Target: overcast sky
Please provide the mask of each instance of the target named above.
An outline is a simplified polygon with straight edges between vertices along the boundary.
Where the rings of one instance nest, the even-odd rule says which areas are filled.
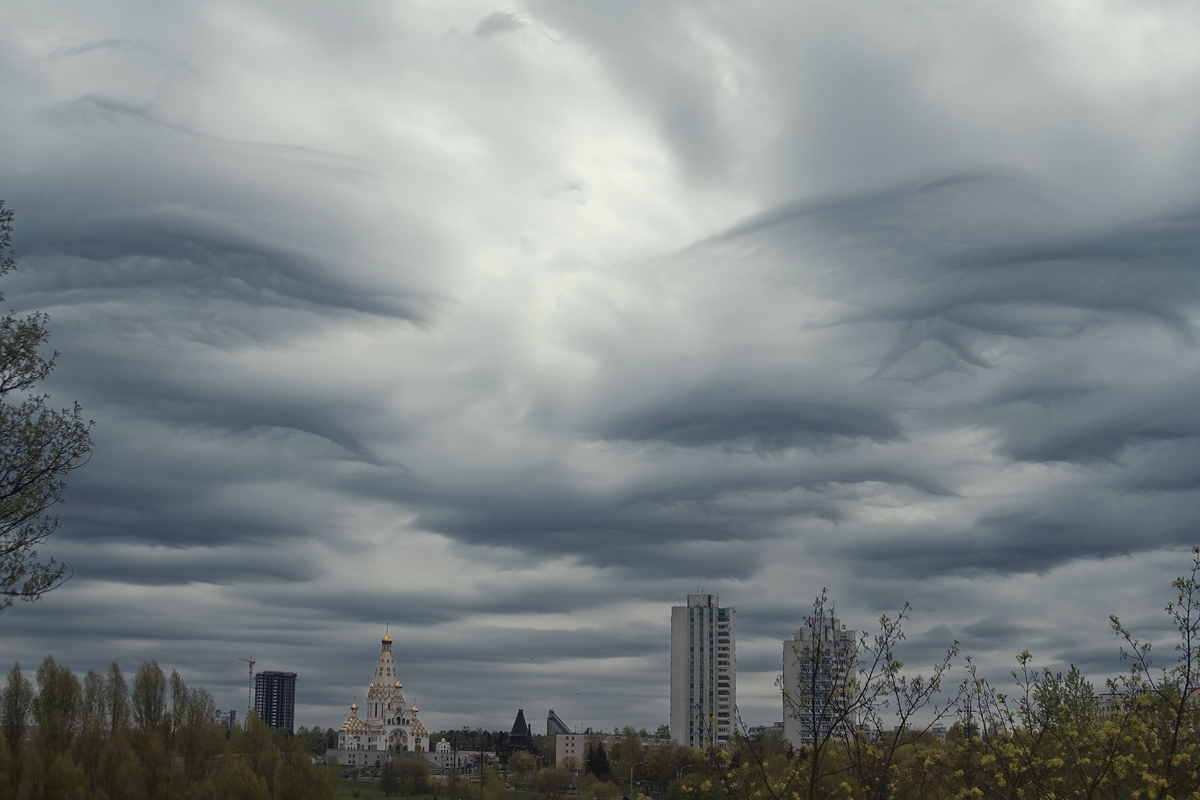
[[[245,708],[245,664],[299,672],[297,724],[337,727],[366,688],[389,622],[402,682],[429,727],[509,727],[520,704],[540,731],[549,707],[573,726],[658,725],[668,721],[669,607],[702,588],[738,609],[738,701],[750,725],[782,718],[775,681],[783,645],[824,586],[856,630],[910,601],[908,662],[925,669],[955,639],[1001,684],[1021,649],[1055,669],[1074,662],[1097,681],[1122,669],[1106,615],[1115,613],[1171,656],[1164,606],[1200,529],[1200,7],[1184,2],[526,2],[16,2],[6,3],[0,38],[0,195],[15,212],[18,271],[2,280],[8,308],[48,311],[59,364],[46,389],[60,406],[77,399],[95,424],[95,457],[70,477],[62,528],[41,551],[75,567],[66,587],[0,615],[0,657],[32,670],[48,652],[79,672],[153,658],[213,692],[220,706]]]

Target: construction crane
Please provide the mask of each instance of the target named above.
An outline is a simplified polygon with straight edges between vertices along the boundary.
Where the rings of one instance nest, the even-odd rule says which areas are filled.
[[[252,709],[252,689],[255,660],[252,658],[244,658],[240,657],[237,659],[248,663],[249,667],[249,672],[247,696],[247,720]]]

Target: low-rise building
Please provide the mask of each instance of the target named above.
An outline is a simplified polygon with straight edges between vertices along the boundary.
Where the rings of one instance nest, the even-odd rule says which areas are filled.
[[[566,763],[566,759],[574,759],[578,769],[583,769],[588,745],[608,747],[612,743],[624,739],[624,734],[606,734],[594,731],[590,726],[583,732],[571,732],[558,716],[553,716],[557,723],[553,733],[554,744],[555,764],[560,766]],[[638,740],[643,747],[671,745],[671,739],[646,736],[638,736]]]

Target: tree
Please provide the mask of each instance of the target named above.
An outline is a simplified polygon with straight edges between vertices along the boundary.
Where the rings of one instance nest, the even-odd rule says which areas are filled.
[[[563,768],[543,768],[533,775],[532,788],[537,794],[550,797],[561,797],[566,794],[571,784],[571,775]]]
[[[927,676],[907,676],[895,651],[905,637],[902,629],[910,608],[906,603],[896,617],[881,616],[878,634],[856,636],[839,622],[825,590],[814,599],[813,614],[804,616],[804,626],[778,684],[782,690],[786,721],[793,723],[800,740],[799,757],[793,760],[779,751],[781,742],[765,737],[737,736],[730,754],[711,754],[712,767],[721,769],[728,795],[746,800],[812,799],[839,795],[852,779],[859,789],[853,796],[881,800],[904,795],[907,788],[901,780],[900,763],[913,757],[934,726],[947,716],[948,708],[936,704],[943,681],[959,651],[955,642]],[[889,731],[891,722],[900,723]]]
[[[537,766],[536,759],[532,754],[524,751],[516,751],[511,757],[509,763],[513,770],[522,778],[534,772]]]
[[[47,656],[37,671],[38,693],[34,698],[32,707],[34,720],[36,724],[36,738],[41,745],[48,765],[52,763],[53,757],[64,751],[78,732],[81,714],[82,690],[79,681],[69,668],[59,665],[51,656]]]
[[[1134,709],[1158,734],[1151,756],[1142,773],[1149,792],[1162,796],[1185,796],[1191,793],[1200,793],[1200,776],[1195,765],[1200,762],[1200,715],[1196,701],[1200,688],[1200,547],[1193,547],[1190,571],[1172,582],[1177,598],[1164,607],[1179,637],[1174,665],[1154,664],[1150,656],[1151,644],[1134,638],[1115,615],[1110,615],[1110,623],[1115,633],[1123,639],[1121,657],[1131,663],[1130,674],[1124,677],[1121,688],[1131,698]]]
[[[135,675],[132,696],[132,718],[138,730],[144,734],[163,734],[169,721],[166,703],[166,692],[167,684],[165,676],[155,659],[141,664],[138,671]]]
[[[390,761],[383,765],[380,775],[380,788],[386,796],[394,796],[398,794],[401,787],[401,782],[399,774],[399,769],[394,761]]]
[[[611,769],[606,751],[602,743],[596,742],[589,742],[585,754],[585,773],[593,775],[601,781],[607,781],[611,774]]]
[[[105,687],[106,697],[105,702],[109,718],[111,734],[115,735],[117,731],[125,729],[129,724],[130,717],[129,696],[129,689],[119,665],[114,660],[108,670]]]
[[[50,507],[62,501],[65,475],[85,463],[91,452],[90,422],[84,422],[78,402],[72,409],[55,410],[47,405],[48,396],[30,393],[35,385],[49,375],[58,353],[45,358],[38,352],[49,337],[46,314],[36,313],[20,318],[11,313],[0,318],[0,613],[18,599],[31,602],[69,578],[69,567],[52,560],[40,562],[35,547],[46,540],[59,526],[58,517],[47,513]],[[17,267],[11,252],[12,213],[0,200],[0,277]]]
[[[3,692],[0,696],[0,728],[14,758],[23,743],[32,714],[34,699],[34,691],[30,682],[22,675],[19,664],[14,665],[8,676]]]
[[[21,778],[21,751],[32,715],[35,694],[31,683],[22,675],[19,665],[15,663],[8,675],[7,680],[0,698],[0,731],[3,735],[5,748],[8,752],[9,760],[7,786],[0,786],[0,792],[0,796],[10,796],[11,792],[16,790]]]
[[[422,753],[410,753],[398,757],[395,762],[397,770],[397,776],[402,788],[406,788],[408,794],[419,794],[424,793],[430,773],[429,763]]]

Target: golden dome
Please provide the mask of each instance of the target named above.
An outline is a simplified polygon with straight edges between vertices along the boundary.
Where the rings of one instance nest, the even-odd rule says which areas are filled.
[[[402,688],[401,683],[398,681],[394,684],[394,688],[398,689]]]
[[[381,641],[384,643],[391,643],[392,641],[390,634],[385,632],[385,634]]]
[[[414,714],[418,713],[418,708],[414,705],[412,708],[412,713]]]
[[[356,712],[358,710],[358,706],[356,703],[352,703],[351,710],[352,712]]]

